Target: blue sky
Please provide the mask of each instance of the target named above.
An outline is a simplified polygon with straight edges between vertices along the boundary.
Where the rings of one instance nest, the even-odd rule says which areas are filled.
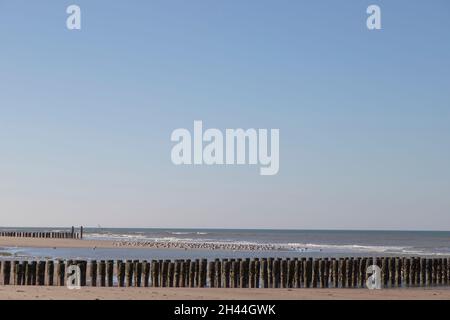
[[[422,1],[250,1],[22,1],[0,0],[0,209],[3,225],[52,226],[81,225],[123,227],[233,227],[351,229],[450,229],[450,40],[450,4],[444,0]],[[260,177],[258,167],[177,167],[170,162],[170,133],[177,128],[192,128],[194,120],[202,120],[206,128],[279,128],[281,137],[280,172],[276,177]],[[369,31],[366,27],[366,7],[377,3],[382,9],[382,31]],[[82,31],[66,30],[66,6],[78,4],[82,11]]]

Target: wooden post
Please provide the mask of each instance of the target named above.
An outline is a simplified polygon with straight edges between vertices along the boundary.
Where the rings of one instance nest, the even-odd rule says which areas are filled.
[[[37,285],[40,286],[44,286],[45,284],[45,274],[46,262],[44,261],[39,261],[37,265],[37,273],[36,271],[37,279]]]
[[[133,283],[133,263],[131,260],[127,260],[125,266],[125,271],[126,287],[131,287]]]
[[[262,278],[261,286],[266,289],[269,287],[268,272],[267,273],[268,262],[266,258],[263,258],[261,261],[261,280]]]
[[[152,273],[152,287],[159,287],[159,271],[160,265],[159,267],[159,262],[155,260],[152,260],[151,275]]]
[[[125,285],[125,264],[123,261],[119,260],[118,260],[116,264],[117,271],[117,275],[118,287],[124,287]]]
[[[281,272],[281,264],[279,259],[275,259],[273,263],[273,288],[280,288]]]
[[[97,262],[96,260],[92,260],[90,263],[89,272],[91,286],[96,287],[97,285]]]
[[[260,288],[260,284],[261,280],[260,281],[261,266],[261,262],[258,257],[254,260],[255,262],[255,275],[254,284],[255,288]]]
[[[401,287],[402,286],[403,274],[402,275],[403,267],[403,259],[401,258],[396,258],[395,262],[396,264],[396,285],[397,287]]]
[[[266,288],[274,288],[273,279],[274,279],[273,272],[273,264],[274,260],[273,258],[269,258],[267,264],[268,283],[268,287]]]
[[[114,277],[114,261],[112,260],[108,260],[106,263],[107,284],[108,286],[109,287],[113,287],[114,283],[113,281]]]
[[[449,282],[447,281],[449,280],[448,277],[448,259],[444,258],[443,261],[443,267],[442,265],[443,271],[443,283],[444,285],[448,285]]]
[[[390,258],[383,258],[382,263],[382,281],[385,289],[386,287],[387,289],[389,282],[390,264],[389,262]]]
[[[105,260],[101,260],[99,266],[98,270],[99,276],[99,283],[100,287],[106,287],[106,264]]]
[[[345,288],[347,284],[347,262],[345,262],[349,259],[347,258],[343,259],[339,259],[340,278],[341,286],[343,288]]]
[[[437,269],[438,274],[438,278],[437,283],[438,285],[442,285],[443,283],[443,260],[444,259],[440,258],[438,260],[438,271]]]
[[[211,261],[209,262],[208,271],[209,287],[211,288],[215,288],[216,286],[216,274],[215,265],[215,261]]]
[[[251,288],[255,288],[256,285],[255,280],[256,274],[255,265],[255,261],[254,259],[250,261],[249,268],[249,282],[248,287]]]
[[[427,259],[427,264],[426,268],[427,276],[427,286],[432,286],[433,280],[433,259]]]
[[[359,282],[359,286],[360,288],[364,288],[366,285],[366,278],[367,262],[367,258],[362,258],[361,260],[359,272],[359,277],[360,281]]]
[[[200,287],[201,278],[200,275],[200,263],[201,265],[200,259],[196,259],[195,262],[195,285],[196,287]]]
[[[133,263],[133,268],[134,268],[133,272],[134,274],[134,286],[137,287],[141,287],[142,279],[142,264],[139,260],[135,260]]]
[[[411,262],[410,258],[406,258],[405,260],[404,269],[404,281],[403,286],[408,287],[410,286],[411,282],[410,272],[411,270]]]
[[[304,261],[304,284],[306,288],[310,288],[311,287],[312,277],[312,273],[313,265],[312,267],[313,262],[312,258],[308,258],[308,259]]]
[[[80,267],[81,275],[80,273],[81,277],[80,278],[81,286],[86,286],[87,280],[87,261],[79,261],[78,266]]]
[[[414,258],[411,258],[410,276],[410,280],[411,286],[416,286],[417,272],[417,261],[418,259],[413,257]]]
[[[320,259],[319,262],[319,274],[320,284],[320,288],[325,288],[325,277],[326,261],[322,259]]]
[[[150,279],[150,264],[148,261],[144,260],[142,263],[142,267],[144,282],[144,287],[149,287]]]
[[[332,260],[332,269],[333,287],[335,288],[339,288],[339,261],[334,258]]]
[[[52,261],[48,261],[47,264],[47,285],[49,286],[53,286],[54,284],[54,262]]]
[[[183,274],[184,279],[183,284],[184,282],[184,287],[189,287],[189,270],[191,262],[191,261],[192,260],[188,259],[183,263],[184,267],[184,271]]]
[[[300,274],[300,268],[301,260],[298,260],[297,257],[294,261],[294,282],[293,287],[295,288],[299,288],[301,287]]]
[[[29,285],[28,282],[28,261],[23,261],[22,270],[22,285]]]
[[[183,263],[179,260],[176,260],[174,264],[175,264],[174,270],[173,285],[176,288],[180,287],[180,279],[182,278],[181,275],[181,267]]]
[[[233,288],[237,288],[238,278],[238,274],[239,262],[232,259],[231,262],[231,268],[230,273],[231,283],[230,287]]]
[[[287,288],[287,280],[288,276],[287,272],[288,267],[287,264],[288,264],[286,259],[284,259],[280,261],[280,274],[281,274],[280,278],[280,282],[281,288]]]
[[[13,261],[12,266],[12,284],[15,285],[19,285],[20,278],[19,277],[19,261]]]
[[[196,273],[196,269],[197,261],[191,261],[189,267],[189,286],[190,288],[194,288],[196,283],[195,284]]]
[[[350,258],[346,260],[346,266],[347,276],[346,274],[347,282],[347,286],[348,288],[352,288],[353,286],[353,266],[354,262],[353,258]]]
[[[222,286],[222,264],[220,260],[218,259],[216,259],[215,262],[215,280],[214,278],[215,283],[215,287],[217,288],[221,288]]]
[[[223,287],[225,288],[229,288],[231,287],[230,274],[231,263],[227,260],[223,260]]]
[[[427,284],[427,260],[426,258],[422,258],[421,261],[421,265],[420,263],[421,268],[421,272],[420,273],[421,277],[420,279],[420,283],[422,286],[426,286]]]
[[[239,267],[239,288],[245,288],[245,260],[240,260]]]
[[[181,287],[186,287],[186,262],[185,260],[181,260],[180,264],[179,285]]]

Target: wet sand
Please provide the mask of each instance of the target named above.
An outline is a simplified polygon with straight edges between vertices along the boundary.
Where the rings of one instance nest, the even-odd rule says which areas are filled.
[[[101,240],[93,240],[59,239],[25,238],[0,237],[0,247],[21,247],[44,248],[95,248],[134,248],[161,249],[166,250],[170,249],[193,250],[216,250],[239,251],[265,251],[286,250],[286,248],[273,245],[255,244],[216,243],[203,243],[199,242],[195,243],[179,241],[175,242],[163,241],[123,241]]]
[[[53,239],[31,238],[22,238],[4,237],[0,237],[0,247],[20,247],[43,248],[51,248],[55,247],[60,248],[91,248],[95,247],[100,248],[116,248],[113,241],[93,240],[86,240],[64,239]]]
[[[0,300],[38,299],[43,300],[109,300],[409,300],[413,299],[422,300],[450,300],[450,289],[397,289],[377,290],[355,289],[214,289],[162,288],[96,288],[88,287],[77,290],[70,290],[64,287],[27,287],[1,286],[0,291]]]

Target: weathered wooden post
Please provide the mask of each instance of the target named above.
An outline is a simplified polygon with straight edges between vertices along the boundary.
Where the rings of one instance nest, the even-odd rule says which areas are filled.
[[[382,280],[384,288],[387,288],[389,283],[390,264],[390,261],[389,263],[390,258],[383,258],[382,261]]]
[[[215,262],[215,280],[214,278],[215,283],[215,287],[217,288],[221,288],[222,286],[222,264],[220,260],[218,259],[216,259]]]
[[[11,262],[9,261],[5,261],[2,263],[2,267],[3,283],[5,285],[10,285],[10,281],[11,277],[10,275],[11,269]]]
[[[249,270],[249,282],[248,287],[251,288],[255,288],[256,285],[255,280],[256,274],[255,265],[255,261],[254,259],[250,261]]]
[[[131,287],[133,283],[133,263],[131,260],[127,260],[125,266],[125,273],[126,283],[126,287]]]
[[[404,269],[404,285],[405,287],[409,287],[411,283],[410,270],[411,272],[411,262],[410,258],[406,258],[405,260]]]
[[[342,257],[339,261],[340,277],[341,287],[344,288],[347,286],[347,262],[348,258],[342,259]]]
[[[195,268],[196,262],[197,261],[191,261],[189,264],[189,286],[190,288],[194,288],[195,286],[195,272],[196,266]]]
[[[426,268],[427,276],[427,286],[432,286],[433,282],[433,259],[427,259],[427,264]]]
[[[339,288],[339,260],[336,260],[334,257],[331,262],[332,266],[332,275],[333,287],[335,288]]]
[[[313,269],[313,259],[311,258],[306,259],[308,260],[304,260],[304,283],[306,288],[310,288],[312,284],[313,275],[312,277]]]
[[[295,259],[294,262],[294,285],[293,283],[294,288],[299,288],[301,287],[300,274],[300,268],[301,260]]]
[[[260,288],[260,282],[261,282],[260,278],[261,270],[261,262],[258,257],[257,259],[256,257],[255,262],[255,277],[254,282],[255,288]]]
[[[118,287],[124,287],[125,285],[125,264],[123,261],[119,260],[118,260],[116,264],[117,268],[117,273]]]
[[[268,264],[268,262],[266,258],[263,258],[260,263],[260,272],[259,270],[261,281],[261,288],[263,288],[267,289],[269,285],[267,268]]]
[[[134,286],[137,287],[141,287],[142,277],[142,264],[139,260],[135,260],[133,263],[133,265],[134,271],[133,269],[134,277]]]
[[[47,264],[47,271],[46,269],[47,277],[47,285],[49,286],[53,286],[54,284],[54,262],[52,261],[48,261]]]
[[[394,282],[397,287],[401,287],[402,283],[402,275],[403,263],[402,259],[398,258],[396,258],[395,261],[395,280]]]
[[[45,276],[46,262],[44,261],[39,261],[37,265],[37,285],[40,286],[44,286],[45,284]]]
[[[151,275],[152,273],[152,287],[159,287],[159,262],[155,260],[152,260]]]
[[[443,284],[443,260],[444,259],[440,258],[436,260],[438,260],[437,271],[438,275],[437,280],[437,284],[439,285]]]
[[[90,261],[89,271],[90,283],[92,287],[96,287],[97,285],[97,271],[98,273],[97,266],[97,261],[95,260],[91,260],[93,261]]]
[[[167,278],[167,285],[168,287],[172,287],[173,286],[174,270],[174,265],[172,261],[168,261]]]
[[[180,260],[176,260],[174,263],[174,277],[173,286],[176,287],[180,287],[180,279],[181,267],[182,263]]]
[[[27,280],[27,276],[28,276],[27,272],[28,266],[28,261],[23,261],[22,264],[22,274],[21,285],[28,285]]]
[[[444,285],[448,285],[449,282],[447,281],[449,280],[448,277],[448,259],[444,258],[443,261],[443,283]]]
[[[230,261],[227,260],[223,260],[223,287],[225,288],[229,288],[231,287],[230,274],[231,265]]]
[[[149,287],[150,281],[150,264],[148,261],[144,260],[142,263],[142,269],[144,281],[144,287]]]
[[[280,259],[275,259],[273,263],[273,287],[276,288],[280,288],[281,272],[281,264]]]
[[[246,270],[245,264],[245,260],[240,260],[239,263],[239,288],[245,288],[245,268]]]
[[[11,270],[12,278],[12,284],[15,285],[19,285],[19,263],[21,262],[17,261],[13,261],[12,264],[12,272]]]
[[[99,283],[100,287],[106,287],[106,264],[105,260],[101,260],[99,264],[98,270],[99,276]],[[119,277],[119,272],[118,273],[118,279]],[[119,267],[118,270],[119,271]]]
[[[320,286],[321,288],[325,288],[326,287],[325,282],[325,277],[326,261],[322,259],[320,259],[319,262],[319,271],[320,277],[319,275],[320,282]]]
[[[284,259],[280,261],[280,275],[281,273],[280,280],[281,288],[287,288],[287,276],[288,278],[287,271],[288,267],[287,266],[287,261],[288,260]]]
[[[209,261],[208,270],[209,287],[211,288],[215,288],[216,279],[215,277],[216,273],[215,268],[215,262],[213,261]]]
[[[108,287],[113,287],[114,285],[114,281],[113,283],[114,277],[114,261],[112,260],[108,260],[106,263],[106,269],[107,279],[107,283]]]
[[[417,279],[418,281],[418,261],[420,261],[416,258],[414,256],[411,260],[411,269],[410,273],[411,281],[411,286],[416,286],[418,282]],[[420,276],[419,279],[420,281]]]
[[[420,276],[421,274],[420,283],[422,286],[426,286],[427,284],[427,260],[426,258],[422,258],[421,261],[421,269]]]
[[[274,260],[273,258],[269,258],[267,262],[267,266],[268,280],[268,288],[274,288],[273,279],[274,279],[273,270],[273,264]]]

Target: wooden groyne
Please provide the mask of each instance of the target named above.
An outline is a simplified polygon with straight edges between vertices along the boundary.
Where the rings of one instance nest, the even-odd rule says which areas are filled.
[[[67,286],[68,272],[70,266],[75,265],[79,267],[81,286],[118,287],[163,287],[258,288],[365,288],[367,277],[366,271],[368,266],[375,265],[381,268],[382,288],[447,286],[450,281],[450,258],[393,257],[363,258],[320,258],[316,259],[310,258],[280,259],[275,258],[259,259],[222,259],[208,260],[204,259],[188,260],[162,260],[140,261],[136,260],[116,261],[111,260],[91,261],[68,260],[64,261],[0,261],[0,285]]]
[[[81,227],[79,231],[75,231],[75,227],[72,227],[71,231],[20,231],[16,230],[0,231],[0,237],[26,238],[36,238],[57,239],[83,239],[83,227]]]

